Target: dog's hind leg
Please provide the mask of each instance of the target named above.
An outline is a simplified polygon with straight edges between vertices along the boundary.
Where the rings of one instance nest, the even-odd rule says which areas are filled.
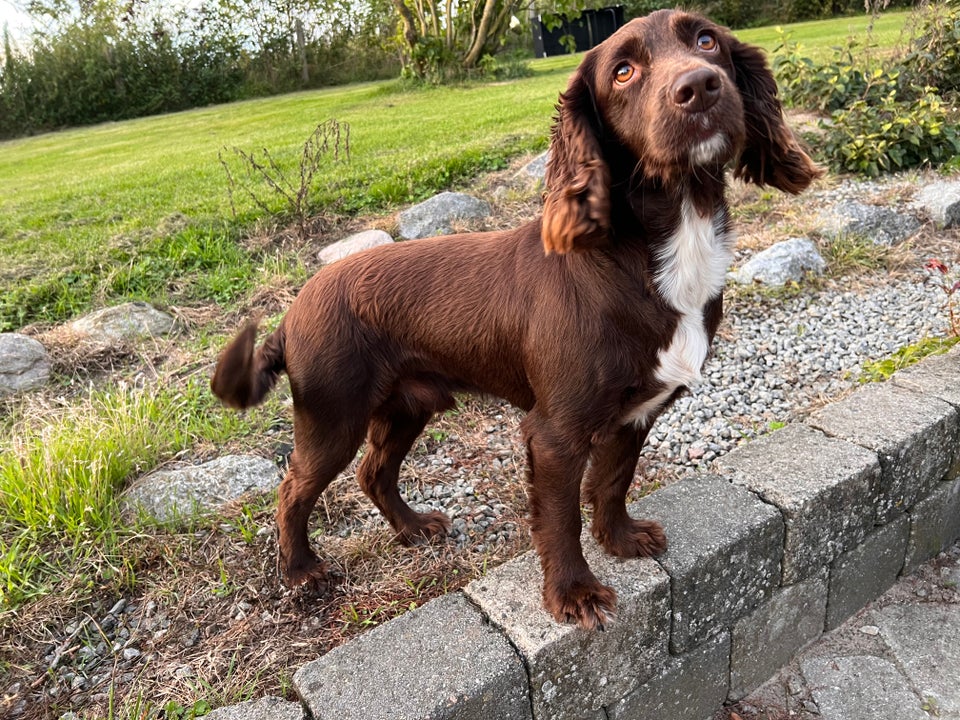
[[[358,423],[354,429],[342,423],[323,422],[315,412],[295,411],[295,442],[289,468],[279,488],[276,518],[279,538],[278,542],[283,573],[289,585],[293,586],[306,582],[313,582],[321,591],[327,580],[328,568],[326,563],[319,560],[309,546],[308,521],[317,500],[330,483],[354,458],[363,438],[363,426]]]
[[[450,519],[441,512],[417,513],[401,498],[398,488],[399,471],[403,460],[422,431],[433,415],[434,407],[411,407],[410,402],[394,396],[374,413],[368,428],[368,445],[363,459],[357,471],[357,475],[360,486],[376,505],[397,533],[397,540],[405,544],[411,544],[420,539],[427,539],[446,532],[450,526]]]
[[[584,499],[594,507],[594,515],[591,527],[592,534],[609,554],[625,558],[658,555],[666,549],[666,538],[661,525],[654,521],[633,519],[627,514],[625,502],[627,493],[632,482],[642,447],[650,428],[637,429],[633,424],[622,427],[607,443],[593,449],[589,468],[584,488]]]

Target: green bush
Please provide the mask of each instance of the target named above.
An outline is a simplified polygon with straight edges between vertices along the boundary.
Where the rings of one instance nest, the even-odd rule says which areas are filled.
[[[960,91],[960,7],[954,2],[944,2],[931,5],[922,17],[918,34],[901,62],[915,84],[937,88],[942,93],[955,93]]]
[[[885,96],[877,100],[857,99],[846,108],[832,112],[824,145],[824,151],[834,168],[873,177],[883,173],[924,166],[939,166],[960,154],[960,134],[950,117],[941,97],[931,88],[924,88],[909,100],[899,100],[897,87],[891,87]]]
[[[957,128],[957,95],[960,88],[960,8],[950,3],[930,6],[918,15],[918,36],[903,50],[890,56],[876,54],[870,44],[851,39],[836,51],[832,61],[815,63],[784,35],[775,51],[773,63],[785,104],[817,111],[830,117],[819,122],[824,134],[818,145],[822,160],[836,170],[872,176],[916,167],[941,166],[960,156],[960,133]]]

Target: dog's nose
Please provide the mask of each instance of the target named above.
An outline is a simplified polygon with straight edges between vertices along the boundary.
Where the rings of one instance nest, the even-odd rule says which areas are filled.
[[[673,98],[676,105],[686,112],[691,113],[703,112],[711,108],[718,100],[722,85],[721,79],[718,72],[711,68],[701,67],[696,69],[685,72],[678,77],[673,86]]]

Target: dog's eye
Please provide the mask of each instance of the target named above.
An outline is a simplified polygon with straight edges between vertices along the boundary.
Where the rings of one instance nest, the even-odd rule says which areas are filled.
[[[635,69],[630,63],[622,63],[617,66],[615,73],[615,81],[619,84],[624,84],[630,81],[633,77],[635,73]]]
[[[718,46],[718,42],[715,36],[710,33],[704,32],[699,35],[697,41],[698,48],[702,51],[707,52],[713,52],[717,50]]]

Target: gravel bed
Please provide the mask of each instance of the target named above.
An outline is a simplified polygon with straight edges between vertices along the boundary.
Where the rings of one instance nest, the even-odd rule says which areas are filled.
[[[683,398],[659,418],[648,440],[647,454],[653,453],[656,462],[692,467],[709,463],[741,442],[799,417],[813,405],[838,397],[858,385],[864,362],[879,360],[928,336],[945,334],[946,322],[941,311],[942,291],[923,283],[925,276],[920,274],[914,279],[867,288],[859,292],[833,290],[802,295],[785,301],[756,299],[742,305],[735,299],[725,318],[728,338],[718,339],[704,372],[704,382]]]

